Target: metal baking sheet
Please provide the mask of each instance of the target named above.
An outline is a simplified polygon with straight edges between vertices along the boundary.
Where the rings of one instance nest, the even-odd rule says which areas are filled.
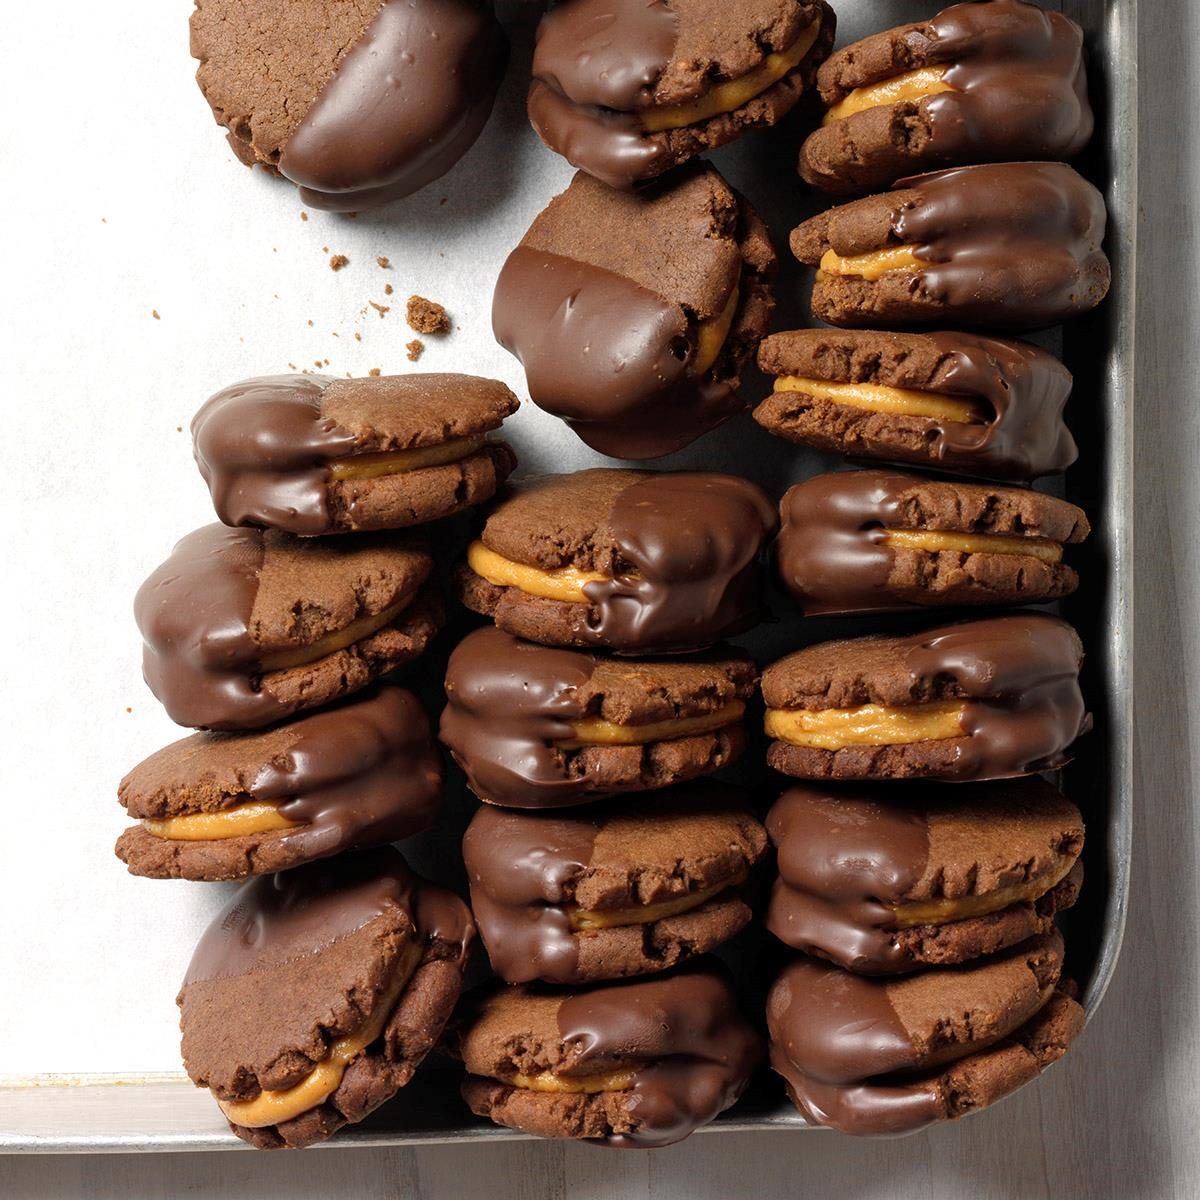
[[[185,32],[190,0],[130,0],[116,7],[80,6],[56,34],[58,80],[37,120],[2,131],[4,157],[40,186],[5,190],[11,346],[6,366],[9,399],[27,419],[26,443],[8,461],[10,494],[28,502],[28,516],[6,531],[8,644],[1,785],[9,818],[0,853],[5,959],[0,971],[0,1151],[200,1150],[239,1147],[212,1102],[179,1072],[175,992],[196,937],[230,891],[226,886],[132,880],[110,853],[124,820],[114,798],[115,781],[143,755],[179,735],[143,687],[130,604],[135,587],[182,533],[213,518],[183,431],[199,402],[230,379],[303,367],[341,373],[459,370],[502,378],[522,394],[520,370],[489,336],[490,289],[503,258],[547,200],[567,183],[571,169],[542,147],[524,119],[523,96],[538,5],[518,0],[499,6],[514,41],[513,62],[495,115],[480,141],[448,177],[389,209],[351,219],[302,210],[292,189],[235,163],[195,91]],[[1098,721],[1065,781],[1088,817],[1087,886],[1068,927],[1069,963],[1093,1012],[1111,977],[1125,924],[1131,825],[1131,458],[1136,200],[1136,0],[1066,0],[1060,5],[1087,28],[1099,131],[1085,169],[1107,192],[1115,286],[1103,309],[1052,339],[1077,377],[1068,417],[1082,450],[1064,490],[1091,513],[1096,532],[1076,559],[1086,582],[1062,611],[1081,629],[1088,651],[1085,685]],[[823,204],[794,175],[795,152],[811,114],[796,112],[773,133],[750,135],[712,159],[763,213],[783,251],[788,229]],[[451,1071],[434,1063],[391,1104],[329,1145],[404,1144],[519,1137],[471,1117],[460,1103]],[[771,438],[742,417],[659,465],[733,470],[759,480],[773,496],[827,462]],[[510,424],[524,470],[565,470],[601,463],[556,421],[527,405]],[[839,43],[938,11],[937,0],[838,0]],[[413,292],[444,302],[456,324],[449,339],[431,340],[417,369],[404,359],[403,299]],[[711,1127],[712,1131],[805,1127],[777,1091],[760,1087]],[[830,634],[830,624],[784,617],[743,640],[765,659]],[[443,834],[416,839],[414,862],[454,877],[457,835],[469,804],[456,793]],[[778,329],[804,325],[805,273],[783,252]],[[46,30],[38,5],[9,14],[14,44],[36,44]],[[27,54],[12,61],[7,82],[17,96],[37,89],[40,60]],[[69,167],[52,131],[71,129]],[[351,259],[336,275],[327,264],[332,253]],[[764,394],[763,380],[749,378],[747,397]]]

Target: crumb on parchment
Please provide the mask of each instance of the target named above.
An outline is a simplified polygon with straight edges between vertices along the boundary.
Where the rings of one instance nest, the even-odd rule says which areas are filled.
[[[439,335],[447,333],[451,326],[450,318],[442,305],[417,295],[411,295],[406,304],[406,319],[408,324],[415,332],[431,335]]]
[[[421,356],[424,350],[424,343],[418,339],[414,339],[406,344],[407,357],[409,361],[416,362]]]

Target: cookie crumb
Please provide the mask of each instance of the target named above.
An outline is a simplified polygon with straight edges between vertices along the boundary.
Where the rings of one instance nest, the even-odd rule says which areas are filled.
[[[299,215],[301,221],[306,222],[308,221],[308,212],[301,210]]]
[[[354,335],[355,341],[362,342],[362,335],[360,331],[355,331]]]
[[[159,313],[157,309],[152,309],[152,316],[154,320],[160,320],[161,318]]]
[[[378,256],[376,260],[379,267],[383,269],[390,269],[391,265],[390,259],[386,256]]]
[[[392,295],[394,291],[393,286],[389,283],[384,285],[384,291],[386,295]]]
[[[342,254],[334,254],[329,261],[330,269],[335,272],[339,271],[345,267],[350,261],[346,255]]]
[[[380,304],[370,300],[369,305],[377,311],[381,319],[390,311],[390,306]]]
[[[180,432],[180,434],[183,430],[181,425],[177,425],[176,428],[176,432]]]
[[[127,714],[131,714],[133,710],[131,706],[126,706],[125,710]]]
[[[406,344],[407,357],[409,361],[416,362],[421,356],[424,350],[424,343],[418,339],[414,339]]]
[[[382,373],[381,368],[373,367],[368,370],[368,376],[373,377],[379,377]]]
[[[450,329],[451,323],[445,308],[441,305],[418,295],[413,295],[408,298],[406,309],[406,319],[410,328],[419,333],[437,335],[446,334]]]
[[[309,327],[313,327],[314,323],[312,319],[308,319],[307,322],[307,326]]]

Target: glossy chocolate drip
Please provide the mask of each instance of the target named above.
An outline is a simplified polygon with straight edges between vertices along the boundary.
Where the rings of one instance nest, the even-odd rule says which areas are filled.
[[[397,851],[387,847],[315,862],[276,875],[259,877],[243,885],[205,931],[194,952],[183,985],[244,974],[318,954],[397,907],[406,913],[421,939],[458,946],[462,958],[475,930],[466,906],[455,895],[417,878]]]
[[[564,419],[585,443],[604,454],[627,459],[648,459],[676,451],[744,407],[731,382],[689,375],[688,364],[696,352],[683,309],[620,275],[589,264],[519,245],[505,262],[495,289],[492,319],[495,338],[523,363],[531,399],[542,409]]]
[[[637,1069],[630,1092],[630,1113],[639,1126],[637,1131],[607,1139],[609,1145],[640,1148],[667,1145],[687,1136],[735,1102],[762,1055],[761,1041],[739,1013],[731,985],[723,975],[702,966],[663,977],[595,988],[567,997],[558,1008],[557,1020],[560,1034],[571,1055],[572,1072],[599,1071],[640,1061],[648,1064]]]
[[[445,685],[449,702],[441,717],[440,736],[466,774],[474,794],[490,803],[522,808],[556,807],[585,802],[595,796],[587,779],[568,777],[561,753],[553,744],[573,737],[574,723],[586,715],[577,695],[593,674],[594,660],[587,654],[536,646],[491,628],[477,631],[458,644],[449,661]]]
[[[710,473],[667,473],[648,475],[619,494],[608,517],[620,566],[614,579],[585,583],[584,591],[596,614],[587,634],[620,653],[636,654],[701,648],[753,624],[759,609],[757,558],[763,542],[777,524],[773,508],[759,487],[733,476]]]
[[[896,240],[915,247],[922,293],[953,307],[958,317],[966,322],[1035,325],[1056,323],[1088,302],[1087,289],[1081,289],[1081,279],[1098,268],[1106,220],[1105,204],[1099,191],[1069,167],[1060,163],[1014,163],[955,168],[897,182],[900,192],[890,219]],[[986,280],[987,298],[979,295]]]
[[[318,857],[365,845],[376,845],[405,838],[430,827],[440,805],[443,775],[424,711],[411,693],[389,686],[370,698],[300,719],[294,727],[296,736],[285,753],[264,764],[248,793],[253,800],[280,801],[280,815],[303,826],[299,830],[281,832],[279,841],[300,847],[306,857]]]
[[[229,526],[255,525],[281,528],[300,536],[326,533],[330,525],[327,490],[330,461],[354,452],[357,440],[330,418],[321,415],[321,399],[331,377],[291,375],[249,379],[222,390],[208,400],[191,422],[195,459],[210,490],[218,517]]]
[[[410,194],[445,173],[472,145],[488,119],[507,57],[507,41],[489,6],[477,0],[383,0],[380,10],[323,89],[283,148],[278,166],[282,174],[300,186],[302,199],[315,207],[350,210],[374,206]]]
[[[824,955],[851,970],[867,973],[887,973],[905,968],[909,958],[897,945],[889,928],[894,922],[894,907],[909,894],[925,872],[929,847],[928,821],[918,806],[920,792],[891,792],[881,801],[878,793],[795,786],[782,794],[767,817],[767,828],[778,850],[779,879],[773,890],[766,918],[767,929],[791,947]]]
[[[249,628],[264,551],[263,535],[258,530],[240,530],[213,523],[186,536],[174,548],[172,554],[139,588],[134,605],[135,617],[144,640],[143,674],[147,684],[178,724],[206,728],[247,728],[272,723],[288,716],[291,709],[254,685],[260,654]]]
[[[592,860],[594,842],[602,824],[600,816],[561,818],[489,808],[479,810],[463,837],[463,853],[471,888],[472,902],[493,969],[510,984],[538,979],[563,984],[579,982],[576,939],[564,904],[572,894],[574,884]]]

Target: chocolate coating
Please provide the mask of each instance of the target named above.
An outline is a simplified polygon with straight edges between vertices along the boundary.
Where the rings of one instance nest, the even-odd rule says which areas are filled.
[[[301,200],[314,207],[342,211],[364,210],[413,193],[448,171],[473,143],[488,119],[507,59],[507,41],[488,4],[475,0],[384,0],[377,15],[345,57],[283,148],[277,169],[300,187]]]

